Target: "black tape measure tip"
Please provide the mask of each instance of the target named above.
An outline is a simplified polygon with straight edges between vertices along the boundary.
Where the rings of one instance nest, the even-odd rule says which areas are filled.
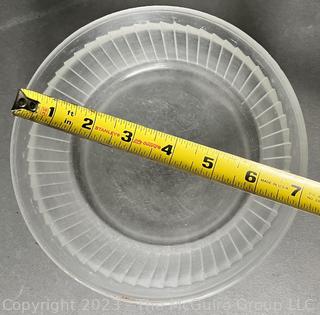
[[[33,112],[35,112],[38,106],[39,102],[35,100],[29,98],[25,95],[21,89],[19,89],[17,94],[12,108],[11,109],[12,113],[13,112],[17,110],[24,109]]]

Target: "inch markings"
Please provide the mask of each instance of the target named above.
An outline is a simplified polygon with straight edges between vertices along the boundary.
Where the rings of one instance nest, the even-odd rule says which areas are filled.
[[[320,183],[312,180],[252,161],[184,139],[100,112],[78,105],[55,99],[27,89],[21,89],[11,112],[16,116],[65,131],[108,146],[112,146],[157,161],[204,177],[210,180],[218,181],[230,186],[282,203],[292,206],[305,211],[320,215]],[[32,110],[21,105],[21,95],[26,101],[36,102],[37,108]]]

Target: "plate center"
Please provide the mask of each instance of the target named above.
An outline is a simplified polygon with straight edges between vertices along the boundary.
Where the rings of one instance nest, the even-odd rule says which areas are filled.
[[[147,243],[167,245],[188,242],[204,237],[223,226],[242,207],[248,196],[247,194],[215,182],[176,170],[161,164],[91,142],[75,138],[73,144],[74,167],[78,182],[85,197],[92,208],[104,222],[131,238]],[[110,79],[99,87],[87,101],[86,106],[98,105],[97,110],[212,147],[255,160],[259,159],[259,142],[253,118],[239,95],[224,81],[219,77],[197,66],[177,61],[145,65],[127,70]]]

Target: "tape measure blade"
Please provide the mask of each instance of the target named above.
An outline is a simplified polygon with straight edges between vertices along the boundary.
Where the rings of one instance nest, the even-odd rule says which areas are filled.
[[[105,145],[114,147],[193,173],[211,180],[215,180],[230,186],[285,204],[316,214],[320,214],[320,183],[252,161],[187,140],[128,121],[78,105],[59,100],[27,89],[23,89],[18,92],[12,111],[14,115],[40,123]]]

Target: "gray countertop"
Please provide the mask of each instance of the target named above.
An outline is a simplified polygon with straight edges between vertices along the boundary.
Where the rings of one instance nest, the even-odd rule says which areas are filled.
[[[155,4],[179,5],[196,9],[215,15],[232,23],[247,33],[265,47],[285,72],[295,90],[301,105],[306,124],[309,144],[309,177],[320,181],[320,52],[320,1],[304,0],[262,0],[250,1],[241,0],[183,1],[101,1],[71,0],[67,1],[49,0],[2,0],[0,4],[0,102],[1,106],[0,125],[1,142],[0,167],[1,174],[0,185],[1,218],[0,223],[0,314],[270,314],[320,314],[320,274],[319,270],[320,252],[320,218],[299,211],[290,229],[277,248],[252,272],[238,283],[225,291],[211,298],[196,303],[166,307],[137,306],[109,300],[85,287],[69,277],[54,264],[39,247],[30,234],[19,211],[12,187],[10,174],[9,155],[10,136],[13,120],[10,114],[10,108],[17,89],[26,86],[32,75],[43,60],[63,39],[83,25],[111,12],[135,6]]]

